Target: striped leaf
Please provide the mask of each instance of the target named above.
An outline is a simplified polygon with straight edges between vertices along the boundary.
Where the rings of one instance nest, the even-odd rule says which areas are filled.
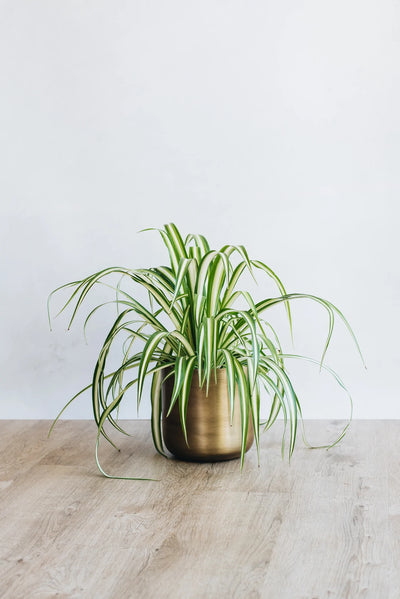
[[[162,371],[159,370],[153,374],[151,389],[151,402],[152,406],[151,419],[151,425],[153,442],[156,449],[163,456],[168,457],[164,450],[161,428],[161,417],[162,413],[161,400],[161,391],[163,375]]]
[[[235,358],[235,369],[236,371],[240,402],[241,414],[241,468],[243,468],[246,444],[248,435],[249,417],[250,409],[249,411],[250,396],[247,381],[243,368],[239,361]]]
[[[186,421],[186,417],[187,409],[189,398],[193,372],[195,367],[196,359],[196,355],[186,359],[184,375],[180,393],[179,402],[179,406],[180,418],[183,432],[187,446],[189,446],[187,435]]]
[[[229,398],[230,404],[230,424],[233,424],[234,411],[234,407],[236,387],[236,373],[235,360],[233,354],[229,350],[221,349],[222,353],[224,357],[225,366],[227,371],[228,391]]]
[[[143,350],[142,356],[140,362],[138,372],[137,397],[137,403],[139,407],[139,405],[143,389],[144,380],[147,374],[149,364],[154,358],[154,353],[157,348],[162,341],[165,340],[168,335],[168,332],[161,331],[161,332],[158,331],[150,336]]]
[[[271,358],[263,358],[263,363],[274,372],[283,387],[286,399],[286,405],[288,409],[290,417],[290,434],[289,457],[292,455],[296,441],[297,423],[297,407],[298,401],[291,382],[285,371],[278,366]]]

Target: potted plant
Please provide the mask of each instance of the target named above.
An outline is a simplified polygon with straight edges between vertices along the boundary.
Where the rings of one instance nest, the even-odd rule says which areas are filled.
[[[49,297],[60,290],[68,287],[74,290],[60,312],[72,305],[69,329],[90,290],[110,275],[118,275],[122,278],[114,286],[117,315],[100,351],[91,383],[68,402],[54,422],[78,395],[91,387],[94,420],[97,424],[96,463],[106,477],[118,478],[105,473],[98,462],[98,446],[101,435],[113,444],[104,427],[107,421],[119,431],[124,432],[115,415],[129,388],[136,386],[137,406],[142,400],[145,378],[151,376],[152,437],[156,451],[167,457],[164,446],[178,457],[191,460],[219,460],[240,457],[242,467],[245,454],[254,439],[258,452],[260,426],[269,429],[281,413],[289,427],[289,456],[293,454],[298,420],[301,416],[301,406],[286,369],[285,361],[292,357],[318,361],[284,352],[277,334],[265,317],[268,309],[281,303],[285,306],[289,327],[292,332],[290,301],[305,298],[323,306],[329,317],[328,333],[319,365],[330,372],[341,386],[345,388],[339,377],[323,363],[332,335],[336,315],[343,321],[362,356],[355,336],[345,317],[331,302],[313,295],[301,293],[287,293],[281,281],[272,269],[261,261],[251,259],[243,246],[224,245],[220,250],[212,250],[204,235],[190,234],[183,238],[175,224],[169,224],[159,231],[169,254],[169,266],[135,269],[112,267],[56,289]],[[255,279],[259,273],[272,279],[279,294],[256,302],[250,293],[239,288],[239,281],[246,271]],[[123,353],[120,365],[107,373],[107,362],[111,348],[122,341]],[[271,404],[266,420],[261,423],[260,398],[264,391],[271,397]],[[130,289],[131,285],[145,288],[149,298],[148,306],[137,299]],[[100,305],[88,314],[84,327],[98,309]],[[345,433],[348,423],[338,438],[330,447],[337,443]],[[281,447],[284,452],[284,433]]]

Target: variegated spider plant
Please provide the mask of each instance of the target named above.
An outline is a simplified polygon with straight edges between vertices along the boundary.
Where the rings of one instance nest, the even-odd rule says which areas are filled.
[[[71,306],[70,326],[90,290],[107,276],[118,274],[121,278],[115,286],[116,294],[117,317],[106,337],[94,369],[92,383],[72,398],[61,411],[53,425],[71,402],[84,391],[91,388],[94,419],[97,425],[96,461],[101,472],[107,477],[118,478],[105,473],[98,462],[98,447],[101,434],[113,444],[104,428],[106,420],[120,432],[124,432],[115,415],[126,393],[132,386],[136,386],[138,407],[142,398],[145,378],[151,376],[152,435],[156,451],[165,456],[161,427],[161,390],[164,368],[171,368],[175,374],[171,408],[178,402],[183,433],[187,435],[185,417],[192,375],[197,368],[201,385],[208,386],[217,369],[226,368],[230,409],[233,414],[236,387],[240,404],[242,440],[241,462],[243,466],[249,419],[252,417],[256,447],[259,451],[259,426],[269,429],[281,413],[290,426],[289,457],[294,450],[298,420],[301,415],[301,406],[285,367],[286,358],[314,359],[283,352],[278,336],[264,316],[267,309],[282,303],[285,307],[291,331],[292,327],[290,301],[304,298],[318,303],[327,311],[329,322],[325,345],[319,364],[331,373],[339,384],[347,391],[337,374],[323,363],[333,332],[335,315],[343,321],[362,356],[355,336],[348,322],[339,309],[330,302],[317,296],[301,293],[287,293],[281,281],[271,268],[259,260],[251,260],[244,246],[225,245],[219,250],[212,250],[204,235],[190,234],[184,239],[175,224],[169,224],[159,231],[169,254],[169,265],[142,269],[111,267],[80,280],[59,287],[49,295],[68,287],[74,290],[60,312]],[[255,302],[249,292],[238,289],[240,279],[247,270],[255,280],[257,272],[272,279],[280,294]],[[109,373],[106,368],[111,346],[123,340],[123,356],[120,366]],[[271,404],[266,420],[261,423],[260,398],[264,391],[271,397]],[[130,289],[136,284],[147,290],[150,302],[147,306],[135,298]],[[348,422],[340,435],[330,447],[342,438],[348,427]],[[86,318],[85,326],[91,317],[101,306],[97,306]],[[282,441],[282,454],[284,450],[285,432]],[[246,307],[238,309],[238,302]]]

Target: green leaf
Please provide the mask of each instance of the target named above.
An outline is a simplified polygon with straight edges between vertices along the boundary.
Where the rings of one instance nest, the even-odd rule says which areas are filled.
[[[250,261],[256,268],[260,269],[266,273],[269,277],[273,279],[277,286],[281,295],[286,295],[287,293],[285,288],[283,284],[279,278],[276,274],[272,269],[262,262],[257,260]],[[285,301],[285,308],[287,313],[291,335],[293,340],[293,331],[292,320],[289,301]]]
[[[160,233],[167,248],[169,253],[171,263],[171,267],[175,274],[178,272],[179,264],[182,258],[187,258],[187,253],[183,241],[177,228],[173,223],[169,223],[171,224],[165,225],[165,230],[160,230]]]
[[[256,445],[257,452],[258,466],[260,462],[259,432],[260,420],[260,392],[259,387],[257,382],[250,396],[250,405],[253,425],[254,433],[254,437]]]
[[[222,353],[224,357],[225,364],[227,372],[228,390],[229,399],[230,403],[230,423],[232,427],[233,422],[234,410],[234,406],[236,387],[236,370],[234,357],[232,353],[228,350],[222,349]]]
[[[353,401],[351,396],[346,386],[342,380],[339,376],[333,369],[326,365],[323,365],[322,368],[328,372],[333,377],[340,387],[344,390],[348,397],[350,405],[350,415],[347,423],[335,441],[327,445],[322,445],[316,446],[312,445],[307,441],[304,428],[304,423],[302,419],[302,426],[303,440],[306,446],[313,449],[329,449],[335,446],[344,436],[350,425],[352,420],[353,408]],[[304,360],[315,364],[320,364],[320,362],[310,357],[294,354],[283,354],[282,357],[292,359],[290,358]]]
[[[125,316],[133,310],[126,310],[118,316],[107,337],[100,352],[93,374],[92,387],[92,405],[95,422],[99,427],[101,408],[105,410],[106,406],[103,389],[104,377],[104,370],[106,361],[111,345],[112,341],[118,333],[120,329],[120,324]],[[115,420],[110,417],[109,419],[112,425],[121,432],[124,432],[122,428],[117,424]],[[102,428],[101,433],[113,446],[113,443]]]
[[[189,446],[187,435],[186,418],[188,403],[189,399],[193,373],[195,367],[196,355],[186,359],[183,379],[179,399],[179,406],[180,418],[183,432],[184,436],[187,446]]]
[[[243,339],[240,334],[247,325],[247,329],[251,336],[251,348],[252,370],[251,389],[253,390],[255,385],[258,368],[260,353],[256,327],[256,323],[249,313],[241,310],[235,310],[228,308],[221,311],[216,319],[217,322],[226,316],[229,315],[244,323],[241,328],[242,330],[239,330],[230,324],[233,336],[237,338],[243,345]]]
[[[249,405],[250,401],[249,396],[249,390],[243,368],[239,361],[235,357],[235,367],[237,378],[240,402],[241,414],[241,468],[243,468],[248,433],[249,419]]]
[[[297,424],[297,410],[298,400],[293,388],[292,384],[285,371],[271,359],[263,356],[262,362],[275,373],[278,379],[281,383],[286,397],[286,403],[290,417],[290,433],[289,458],[293,453],[296,440]]]
[[[139,480],[152,481],[156,482],[158,479],[146,478],[131,477],[119,476],[111,475],[105,472],[100,463],[98,455],[98,452],[100,437],[102,433],[104,437],[105,435],[103,429],[104,424],[106,420],[110,418],[111,413],[118,405],[122,398],[122,394],[116,398],[104,411],[98,424],[98,430],[96,443],[95,456],[97,466],[100,472],[107,478],[113,479],[130,480]]]
[[[162,414],[161,399],[161,393],[163,374],[160,370],[153,374],[151,389],[151,402],[152,406],[151,419],[152,436],[154,445],[158,452],[165,457],[168,457],[164,450],[161,428],[161,418]]]
[[[208,273],[208,282],[206,296],[206,304],[207,316],[211,317],[216,315],[218,306],[220,302],[221,291],[225,280],[229,275],[229,264],[225,255],[223,254],[217,254],[213,260]]]
[[[206,385],[206,395],[208,395],[209,386],[211,375],[211,371],[214,370],[215,376],[216,379],[217,348],[217,331],[216,320],[212,317],[205,319],[205,363]]]
[[[235,268],[229,279],[227,287],[221,301],[221,306],[226,308],[231,306],[240,293],[240,291],[235,291],[238,280],[246,267],[246,263],[243,261]]]
[[[195,244],[195,248],[197,248],[198,249],[200,253],[200,257],[202,257],[211,250],[208,242],[206,238],[202,235],[196,234],[189,234],[186,238],[185,243],[185,247],[189,247],[189,244],[193,241]]]
[[[169,416],[177,400],[183,384],[185,373],[185,368],[187,360],[187,356],[182,356],[177,358],[175,362],[174,377],[174,385],[172,394],[169,408],[167,413],[167,417]]]
[[[148,368],[149,364],[154,358],[154,352],[158,347],[161,341],[165,340],[169,333],[162,331],[153,333],[149,338],[143,350],[142,356],[140,362],[138,372],[137,399],[137,402],[139,406],[143,388],[144,380],[148,373]]]
[[[262,301],[257,303],[256,307],[259,314],[266,309],[287,300],[298,299],[309,299],[318,303],[324,307],[327,311],[329,316],[329,322],[328,333],[321,359],[320,366],[322,369],[324,358],[328,349],[332,335],[334,324],[334,312],[336,312],[340,317],[349,331],[355,343],[364,365],[365,365],[362,354],[355,336],[349,324],[341,312],[330,302],[314,295],[306,294],[298,294],[292,293],[281,297],[268,299]]]
[[[173,306],[180,291],[182,284],[191,264],[194,261],[190,258],[182,258],[179,264],[178,271],[176,277],[176,281],[174,293],[171,304],[171,308]],[[185,288],[182,292],[185,293]]]

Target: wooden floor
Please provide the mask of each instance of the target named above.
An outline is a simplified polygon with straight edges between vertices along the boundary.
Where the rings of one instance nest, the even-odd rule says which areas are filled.
[[[111,480],[99,476],[94,460],[95,426],[91,421],[61,421],[48,441],[48,421],[0,421],[0,598],[5,599],[79,599],[171,598],[318,599],[400,599],[400,421],[355,421],[340,446],[327,451],[306,449],[299,440],[290,465],[280,457],[280,423],[262,437],[261,465],[258,469],[255,450],[249,451],[242,474],[237,461],[214,464],[193,464],[164,459],[153,450],[148,421],[129,422],[133,436],[120,439],[121,453],[103,444],[101,450],[102,465],[113,474],[155,477],[159,482]],[[339,430],[338,422],[307,422],[310,439],[324,440]]]

